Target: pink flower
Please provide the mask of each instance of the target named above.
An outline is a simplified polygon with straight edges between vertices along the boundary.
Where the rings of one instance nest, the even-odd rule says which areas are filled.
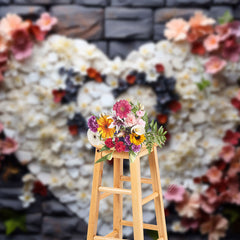
[[[125,119],[126,126],[130,127],[138,123],[137,122],[135,115],[133,113],[129,113],[127,116],[126,121]]]
[[[12,51],[16,60],[23,60],[31,56],[32,52],[33,44],[27,31],[25,30],[17,30],[12,33],[13,42],[12,43]]]
[[[187,33],[189,29],[189,24],[184,19],[180,18],[176,19],[173,19],[166,24],[166,28],[164,32],[165,37],[170,40],[177,41],[186,40],[187,36]]]
[[[0,141],[0,149],[2,153],[2,154],[6,154],[6,155],[10,154],[14,152],[18,149],[18,145],[16,141],[14,139],[10,138],[6,137],[8,138],[4,138],[6,139]]]
[[[129,102],[126,100],[120,100],[114,104],[113,109],[116,113],[116,115],[120,117],[121,118],[126,118],[128,114],[129,114],[131,110],[131,106]]]
[[[145,127],[146,123],[143,119],[139,118],[137,120],[137,125],[139,125]]]
[[[210,52],[211,51],[215,50],[219,48],[219,45],[220,37],[216,35],[212,34],[208,36],[204,41],[204,46],[206,50]]]
[[[205,64],[205,69],[207,73],[214,74],[218,73],[220,71],[226,66],[227,62],[224,60],[216,56],[213,56],[208,59],[208,60]]]
[[[240,163],[238,162],[235,162],[231,163],[231,164],[228,170],[227,174],[229,178],[233,178],[237,176],[238,173],[240,173]],[[238,160],[239,162],[239,159]]]
[[[228,228],[228,222],[226,218],[222,217],[222,215],[218,214],[216,215],[210,216],[210,218],[200,226],[200,230],[202,234],[209,234],[208,240],[219,240],[220,238],[225,236],[225,233]]]
[[[50,13],[44,12],[46,13],[42,13],[40,18],[41,19],[37,20],[36,24],[39,26],[42,31],[50,31],[55,24],[57,24],[58,21],[57,18],[53,17],[50,15],[48,14]]]
[[[204,193],[204,195],[207,199],[210,204],[216,203],[218,199],[218,197],[216,189],[212,187],[209,187]]]
[[[143,117],[145,113],[145,111],[140,110],[136,112],[136,113],[138,117]]]
[[[176,209],[179,215],[185,217],[190,218],[194,218],[197,216],[200,206],[200,198],[199,194],[195,193],[194,192],[191,196],[190,194],[186,192],[184,195],[184,198],[182,202],[176,204]]]
[[[169,186],[165,194],[164,195],[165,199],[169,201],[179,202],[183,201],[185,190],[185,188],[184,187],[173,184]]]
[[[234,132],[230,130],[227,130],[223,139],[224,142],[229,143],[233,145],[237,145],[239,141],[240,135],[240,133],[238,132]]]
[[[231,145],[227,145],[223,147],[220,153],[220,157],[227,163],[231,161],[235,155],[235,148]]]
[[[223,45],[222,52],[222,57],[233,62],[237,62],[239,60],[240,50],[240,45],[237,40],[236,36],[232,36],[225,40],[225,41]]]
[[[212,166],[207,172],[206,175],[210,182],[214,184],[220,182],[220,181],[222,177],[222,173],[216,166]]]
[[[229,27],[231,31],[231,33],[235,35],[236,37],[240,37],[240,21],[234,21],[229,23]]]
[[[221,24],[223,25],[219,25],[215,26],[215,30],[219,37],[220,37],[220,41],[223,41],[227,39],[232,33],[231,28],[230,30],[229,24]]]
[[[7,14],[7,16],[1,20],[0,24],[0,28],[2,32],[4,32],[7,36],[7,37],[11,39],[13,36],[12,37],[12,32],[13,32],[20,29],[26,29],[30,26],[30,22],[28,21],[23,21],[18,15],[14,14]]]

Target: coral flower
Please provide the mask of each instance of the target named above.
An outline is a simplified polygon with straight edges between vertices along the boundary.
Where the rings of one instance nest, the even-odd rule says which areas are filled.
[[[10,38],[13,37],[11,33],[19,29],[26,29],[30,26],[30,22],[28,21],[23,21],[18,15],[14,14],[6,14],[8,15],[5,18],[4,17],[0,23],[0,27],[1,31],[5,33],[9,39]]]
[[[227,163],[231,161],[235,155],[235,148],[231,145],[226,145],[228,146],[224,146],[221,151],[220,156],[223,160]]]
[[[187,37],[187,33],[189,29],[189,24],[184,19],[178,18],[180,19],[173,19],[166,24],[166,28],[167,28],[164,32],[165,37],[170,40],[178,41],[185,40]]]
[[[113,119],[107,117],[110,117],[107,115],[105,115],[101,117],[97,120],[98,126],[99,124],[98,130],[101,135],[101,136],[103,139],[108,138],[112,138],[114,134],[115,130],[115,126],[114,128],[109,128],[109,127],[113,121]]]
[[[220,182],[221,179],[223,174],[222,173],[216,166],[211,167],[207,172],[206,175],[210,182],[214,184]]]
[[[18,60],[23,60],[31,56],[32,52],[33,44],[27,31],[22,29],[21,29],[14,31],[12,34],[13,41],[12,44],[12,51],[14,55],[14,57]]]
[[[200,26],[204,26],[213,25],[215,22],[215,20],[211,18],[209,18],[202,13],[201,11],[196,11],[198,12],[195,12],[194,16],[190,18],[190,19],[189,23],[192,28],[198,27]]]
[[[40,28],[43,31],[50,31],[55,24],[57,24],[58,21],[57,18],[53,17],[50,15],[48,14],[50,13],[44,12],[46,13],[42,13],[40,18],[36,23]]]
[[[146,138],[145,137],[144,135],[137,135],[136,133],[132,133],[131,135],[130,133],[130,139],[131,143],[133,143],[135,145],[139,145],[144,142]]]
[[[174,184],[173,184],[169,186],[165,194],[164,195],[165,199],[169,201],[179,202],[183,201],[185,190],[185,188],[181,186],[178,186]]]
[[[116,113],[116,115],[120,117],[121,118],[126,118],[128,114],[128,112],[129,114],[131,110],[131,106],[130,103],[126,100],[120,100],[114,104],[113,109]]]
[[[14,139],[10,138],[6,138],[6,139],[0,141],[0,152],[3,154],[9,155],[9,154],[13,153],[18,149],[18,145],[16,141]]]
[[[223,41],[227,39],[232,33],[231,28],[230,29],[229,24],[223,24],[215,26],[215,30],[219,37],[220,37],[220,41]]]
[[[215,50],[219,48],[219,45],[220,37],[216,35],[212,34],[208,36],[204,41],[204,46],[206,49],[206,50],[210,52],[211,51]]]
[[[208,60],[205,64],[205,69],[207,73],[214,74],[218,73],[220,71],[226,66],[227,62],[224,60],[216,56],[213,56],[208,59]]]

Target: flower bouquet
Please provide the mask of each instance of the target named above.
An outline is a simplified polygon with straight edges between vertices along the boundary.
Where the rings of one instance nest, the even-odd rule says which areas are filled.
[[[95,163],[107,160],[111,160],[114,151],[121,152],[129,152],[129,158],[132,163],[135,159],[144,144],[150,153],[155,143],[162,147],[166,140],[166,132],[162,126],[159,129],[157,123],[153,120],[149,124],[148,114],[144,111],[144,107],[139,103],[135,104],[126,100],[120,100],[113,105],[113,111],[109,114],[102,114],[98,117],[93,115],[89,118],[88,123],[89,130],[88,131],[88,138],[91,144],[95,146],[101,146],[101,151],[111,150],[111,152],[100,159]]]

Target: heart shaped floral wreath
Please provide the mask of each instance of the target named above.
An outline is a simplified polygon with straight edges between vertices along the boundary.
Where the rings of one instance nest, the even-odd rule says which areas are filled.
[[[85,134],[87,127],[86,121],[90,116],[110,109],[116,100],[126,98],[143,102],[152,119],[156,119],[159,125],[163,125],[169,132],[167,146],[159,152],[165,200],[167,213],[178,214],[182,220],[170,222],[173,231],[184,232],[190,229],[199,230],[204,234],[209,234],[209,239],[218,239],[224,236],[229,224],[239,217],[240,194],[239,190],[240,152],[238,145],[240,136],[237,126],[239,122],[240,98],[238,83],[240,47],[239,43],[240,23],[233,20],[229,13],[225,13],[217,25],[214,20],[197,11],[190,20],[174,19],[166,24],[165,36],[169,39],[155,44],[151,43],[144,45],[137,51],[132,51],[124,62],[119,57],[111,61],[93,45],[81,40],[72,40],[59,36],[53,36],[43,41],[47,33],[57,23],[57,19],[44,12],[37,22],[24,21],[17,15],[9,14],[0,21],[0,73],[1,89],[0,93],[1,120],[5,124],[0,126],[1,137],[0,146],[1,162],[10,160],[5,156],[15,153],[21,163],[27,163],[31,172],[37,176],[29,174],[22,179],[25,183],[24,192],[20,198],[26,208],[34,201],[34,192],[45,196],[44,184],[49,185],[57,197],[81,217],[88,217],[84,209],[90,203],[84,192],[78,193],[78,197],[87,201],[78,201],[78,205],[72,203],[76,197],[61,188],[76,190],[73,179],[78,179],[79,173],[73,167],[82,165],[79,183],[87,189],[90,179],[86,181],[86,171],[91,176],[91,166],[93,157],[87,149],[91,150],[91,146],[87,141]],[[48,165],[58,167],[67,165],[70,176],[63,179],[56,174],[47,175],[44,171]],[[9,116],[21,112],[26,114],[22,122]],[[28,139],[41,139],[41,146],[29,142]],[[35,158],[40,160],[41,166],[29,161]],[[21,134],[21,138],[16,136],[13,125]],[[33,105],[39,110],[38,114],[31,110]],[[61,132],[56,131],[57,127],[61,128],[69,126]],[[34,156],[28,149],[35,150]],[[43,107],[38,109],[39,101]],[[62,175],[66,175],[66,171],[62,170]],[[53,159],[50,150],[55,154]],[[52,146],[49,150],[49,140]],[[128,209],[124,215],[128,216]],[[52,163],[46,161],[50,158]]]

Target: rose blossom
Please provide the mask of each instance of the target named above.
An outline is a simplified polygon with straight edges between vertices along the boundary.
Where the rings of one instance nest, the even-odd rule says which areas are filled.
[[[15,60],[23,60],[31,56],[32,52],[33,44],[27,31],[22,29],[21,29],[14,31],[12,34],[13,41],[12,44],[12,48],[11,48],[15,58],[17,59]]]
[[[222,70],[226,65],[227,64],[226,61],[216,56],[213,56],[208,59],[208,60],[205,64],[205,68],[206,72],[211,74],[215,74]]]
[[[204,41],[204,46],[206,50],[210,52],[211,51],[215,50],[219,48],[219,45],[220,37],[216,35],[212,34],[208,36]]]
[[[143,119],[139,118],[137,120],[137,125],[139,125],[143,127],[145,127],[146,123]]]
[[[126,118],[125,122],[127,127],[130,127],[136,124],[137,123],[135,115],[133,113],[129,113]]]
[[[36,23],[42,31],[50,31],[55,24],[57,24],[58,21],[57,18],[50,16],[49,13],[45,12],[46,13],[42,13],[40,18]]]

